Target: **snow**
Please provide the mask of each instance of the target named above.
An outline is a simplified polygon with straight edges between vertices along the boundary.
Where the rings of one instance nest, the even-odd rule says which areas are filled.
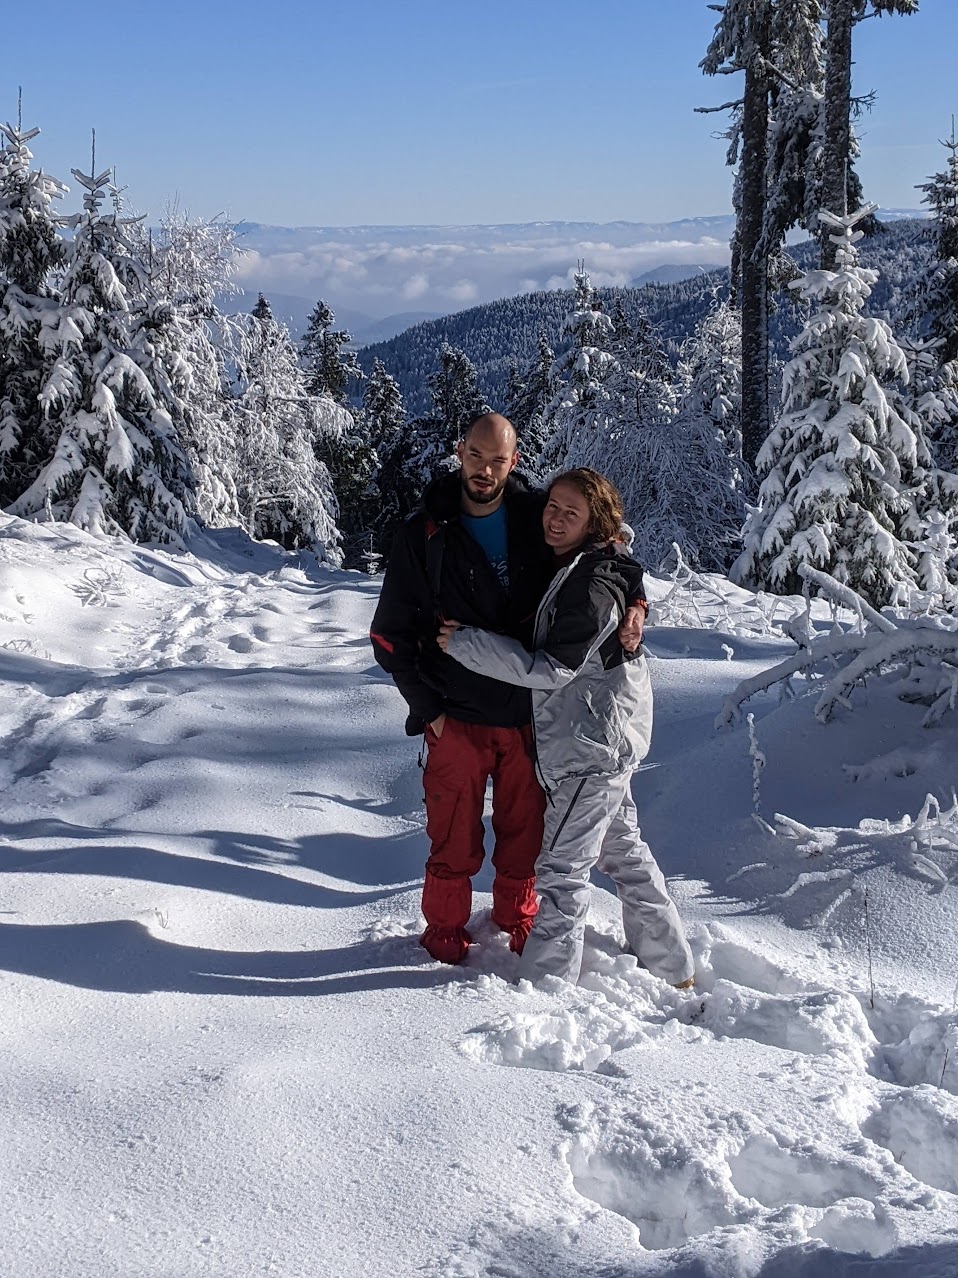
[[[173,553],[92,536],[75,527],[0,517],[0,718],[6,746],[0,764],[0,1194],[0,1273],[38,1278],[426,1275],[430,1278],[647,1278],[905,1278],[952,1278],[958,1269],[958,817],[952,803],[958,715],[946,712],[932,728],[877,675],[825,724],[815,719],[816,684],[793,678],[794,701],[756,691],[751,726],[712,727],[732,690],[794,652],[788,632],[831,625],[826,605],[752,594],[710,574],[649,581],[656,623],[648,638],[658,717],[652,754],[634,783],[641,819],[689,925],[698,973],[694,991],[671,990],[622,952],[615,902],[601,879],[594,894],[581,984],[514,985],[516,960],[488,920],[490,867],[479,876],[472,952],[462,969],[438,966],[418,946],[418,896],[425,845],[416,742],[404,738],[401,699],[374,662],[365,636],[379,582],[222,530]]]

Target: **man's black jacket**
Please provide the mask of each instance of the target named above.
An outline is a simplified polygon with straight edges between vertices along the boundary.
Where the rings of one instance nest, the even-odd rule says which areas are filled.
[[[445,655],[435,642],[440,617],[508,635],[530,645],[535,612],[554,571],[554,562],[542,535],[543,493],[530,489],[520,477],[510,476],[505,489],[509,575],[508,592],[499,582],[483,550],[461,524],[461,484],[459,471],[439,477],[425,492],[422,508],[410,517],[396,533],[370,633],[377,662],[391,675],[410,708],[406,732],[415,736],[443,712],[460,721],[515,728],[530,722],[531,711],[528,691],[470,671]]]

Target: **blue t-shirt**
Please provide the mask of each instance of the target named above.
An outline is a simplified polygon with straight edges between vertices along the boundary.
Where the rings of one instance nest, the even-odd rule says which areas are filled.
[[[506,511],[503,503],[490,515],[478,517],[461,514],[461,523],[483,550],[503,588],[507,590],[509,585]]]

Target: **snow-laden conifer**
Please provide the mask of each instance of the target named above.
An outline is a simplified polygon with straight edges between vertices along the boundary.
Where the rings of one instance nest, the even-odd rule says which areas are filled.
[[[62,259],[63,245],[51,204],[68,189],[60,182],[34,167],[28,144],[40,133],[37,128],[26,130],[8,124],[0,127],[3,146],[0,155],[0,506],[6,506],[26,490],[35,479],[45,455],[44,423],[39,398],[44,361],[39,339],[42,315],[55,306],[49,278]]]
[[[505,414],[516,429],[524,473],[538,476],[537,460],[541,455],[546,441],[545,412],[553,392],[552,372],[555,362],[555,354],[544,334],[539,333],[536,354],[527,368],[522,370],[517,369],[505,399]]]
[[[677,372],[677,404],[670,414],[661,418],[655,439],[638,438],[639,452],[654,454],[635,467],[638,490],[632,509],[639,528],[649,530],[644,535],[650,562],[660,562],[674,541],[692,566],[709,571],[725,572],[740,548],[749,475],[742,459],[741,426],[741,331],[739,315],[727,301],[717,302],[682,345]],[[649,468],[654,483],[641,485],[642,466]]]
[[[307,392],[313,395],[329,397],[339,404],[345,405],[350,381],[361,381],[362,372],[350,346],[352,339],[348,330],[334,330],[335,314],[324,301],[319,300],[309,317],[306,331],[300,343],[301,361],[307,376]]]
[[[320,435],[339,436],[346,433],[352,421],[347,412],[328,398],[307,395],[304,375],[286,329],[273,317],[268,301],[261,295],[252,313],[248,316],[236,360],[237,387],[235,408],[237,459],[235,475],[241,515],[252,538],[275,540],[290,549],[307,547],[334,564],[340,561],[336,500],[327,468],[317,458],[313,445]]]
[[[300,343],[300,362],[305,374],[306,392],[317,399],[319,410],[327,412],[329,403],[337,405],[343,414],[339,431],[322,431],[315,441],[316,456],[328,471],[336,498],[344,564],[348,567],[362,567],[362,557],[369,549],[370,526],[376,516],[371,484],[377,465],[377,456],[369,438],[362,414],[349,413],[346,407],[349,382],[361,380],[363,375],[350,345],[351,337],[348,331],[334,329],[335,316],[330,307],[320,299],[310,315],[306,332]]]
[[[235,478],[236,456],[236,426],[228,383],[227,353],[232,321],[220,313],[216,299],[232,290],[237,253],[235,228],[226,220],[195,218],[171,206],[142,247],[149,263],[151,288],[160,305],[156,308],[155,341],[168,375],[168,396],[176,403],[179,434],[195,476],[197,517],[208,527],[228,526],[240,520]]]
[[[390,454],[400,439],[406,419],[406,414],[401,390],[396,379],[389,374],[381,360],[376,359],[364,385],[362,410],[371,445],[380,457]]]
[[[611,351],[614,335],[613,320],[605,313],[584,265],[576,271],[573,307],[561,326],[564,347],[553,364],[550,374],[551,395],[541,414],[541,427],[544,443],[538,464],[544,475],[572,466],[592,465],[588,458],[594,456],[596,435],[605,432],[616,411],[615,397],[608,385],[620,366]]]
[[[907,401],[927,425],[929,443],[933,457],[940,470],[954,475],[958,474],[958,359],[940,364],[942,338],[907,337],[899,340],[906,358],[909,375],[906,391]]]
[[[351,412],[328,396],[316,396],[316,411],[322,415],[335,411],[337,426],[336,430],[324,429],[318,434],[314,446],[316,457],[327,470],[336,499],[337,519],[343,554],[343,566],[350,568],[364,566],[363,554],[368,551],[371,531],[381,517],[374,481],[378,466],[378,457],[371,444],[362,412]]]
[[[923,339],[922,350],[926,357],[926,392],[935,396],[937,415],[933,443],[938,464],[949,472],[958,473],[958,146],[953,123],[951,138],[941,142],[947,152],[946,166],[918,188],[924,191],[923,201],[932,211],[931,231],[934,241],[934,260],[918,281],[918,316]],[[929,356],[933,358],[933,366],[928,368]]]
[[[925,193],[922,202],[928,206],[932,215],[931,229],[934,243],[934,261],[921,283],[921,291],[930,335],[941,340],[940,362],[945,363],[958,359],[958,145],[953,122],[951,138],[941,141],[947,152],[946,167],[918,187]]]
[[[697,569],[724,571],[734,554],[741,525],[742,493],[736,484],[741,472],[740,451],[727,445],[725,427],[734,438],[736,384],[729,370],[715,368],[704,374],[705,356],[696,352],[694,338],[686,349],[686,357],[696,365],[683,367],[686,394],[683,400],[662,339],[641,316],[633,331],[630,351],[623,345],[619,368],[607,385],[617,407],[589,464],[609,475],[622,492],[628,521],[635,530],[635,553],[645,563],[658,568],[676,543],[687,561]],[[689,381],[694,381],[696,392],[689,391]]]
[[[72,172],[85,191],[83,212],[71,220],[75,236],[66,247],[58,306],[44,310],[39,338],[46,359],[39,394],[49,451],[37,477],[9,508],[17,515],[69,521],[91,532],[130,536],[133,540],[181,543],[192,507],[192,478],[168,407],[167,375],[153,339],[156,318],[144,268],[132,253],[128,220],[102,210],[103,201],[114,192],[108,169],[97,175]]]
[[[439,367],[427,378],[432,400],[432,409],[429,415],[410,422],[407,434],[404,469],[414,507],[425,486],[444,468],[451,468],[456,464],[455,447],[469,421],[478,414],[488,410],[478,387],[476,367],[462,350],[444,342],[439,352]]]
[[[58,232],[57,220],[52,211],[52,201],[61,197],[67,190],[65,185],[49,175],[32,167],[33,156],[28,145],[41,131],[37,128],[25,130],[7,124],[0,126],[4,144],[0,154],[0,266],[4,279],[17,285],[27,294],[46,295],[50,273],[61,262],[63,247]]]
[[[548,409],[556,432],[550,441],[552,470],[585,465],[608,475],[622,493],[627,519],[635,531],[635,553],[649,566],[659,566],[676,542],[694,567],[723,570],[731,560],[741,522],[742,496],[734,485],[741,471],[740,450],[732,453],[726,443],[726,429],[733,438],[738,409],[738,374],[721,362],[738,358],[734,339],[728,336],[723,350],[710,353],[709,374],[705,354],[695,355],[696,370],[685,369],[686,380],[695,382],[697,395],[690,395],[687,411],[680,411],[679,388],[664,340],[645,315],[629,318],[620,307],[613,307],[614,319],[599,308],[583,271],[567,330],[573,341],[555,365],[556,388]]]
[[[741,344],[741,323],[739,315],[727,299],[716,303],[681,347],[677,375],[681,398],[679,414],[687,419],[709,421],[729,458],[730,486],[740,490],[747,486],[742,461]]]
[[[375,456],[375,469],[370,482],[371,489],[370,502],[376,508],[370,530],[372,543],[371,551],[381,556],[388,552],[395,529],[409,511],[409,495],[405,472],[406,413],[400,388],[396,380],[389,374],[381,360],[376,359],[364,384],[362,418],[369,442]]]
[[[822,569],[878,607],[901,600],[922,583],[918,547],[926,542],[928,516],[935,504],[924,425],[904,399],[897,382],[908,377],[905,357],[886,322],[862,314],[878,273],[858,266],[855,245],[863,233],[856,225],[874,209],[870,205],[848,216],[819,215],[834,230],[837,270],[812,270],[791,285],[812,311],[804,329],[791,343],[792,357],[784,371],[784,413],[759,454],[758,465],[762,480],[757,507],[750,512],[742,555],[732,569],[733,579],[782,594],[801,590],[801,565]]]

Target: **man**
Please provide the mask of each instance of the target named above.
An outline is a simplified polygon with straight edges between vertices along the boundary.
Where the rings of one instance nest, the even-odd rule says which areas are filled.
[[[472,878],[483,862],[483,806],[487,779],[492,778],[494,847],[493,922],[510,935],[510,947],[520,954],[535,915],[534,865],[541,846],[544,800],[534,769],[530,697],[526,690],[467,670],[442,652],[435,641],[442,618],[509,635],[530,645],[535,613],[555,568],[542,533],[543,496],[513,473],[519,460],[515,429],[503,415],[488,412],[470,422],[457,448],[460,470],[438,477],[425,492],[422,509],[410,517],[396,535],[370,633],[377,662],[389,672],[408,705],[407,735],[424,733],[427,749],[424,781],[429,844],[422,903],[426,926],[420,942],[435,960],[460,963],[472,941],[467,929],[472,900]],[[644,613],[632,608],[620,635],[626,647],[638,646]]]

